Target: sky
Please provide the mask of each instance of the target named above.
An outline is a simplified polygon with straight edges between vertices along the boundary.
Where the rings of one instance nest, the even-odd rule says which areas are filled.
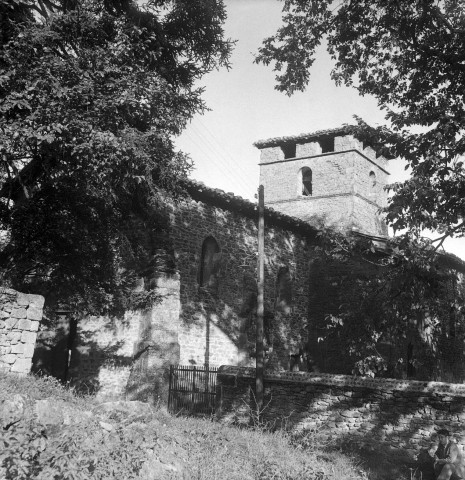
[[[384,123],[384,114],[377,106],[376,99],[366,96],[362,98],[354,88],[336,87],[330,76],[333,62],[323,46],[317,53],[317,58],[312,67],[310,82],[305,92],[297,93],[290,97],[275,90],[275,74],[270,66],[256,65],[253,61],[263,39],[274,34],[281,23],[282,2],[278,0],[225,0],[228,17],[224,27],[225,36],[237,41],[231,59],[231,68],[213,72],[203,78],[199,85],[205,87],[204,99],[210,110],[203,115],[196,115],[183,133],[176,141],[177,147],[191,156],[195,166],[191,177],[213,187],[253,200],[258,188],[259,176],[259,150],[253,146],[254,142],[268,138],[301,134],[353,123],[355,114],[373,126]],[[403,160],[394,160],[389,163],[390,182],[402,181],[408,177]],[[450,239],[445,245],[446,250],[457,255],[465,260],[465,239]]]

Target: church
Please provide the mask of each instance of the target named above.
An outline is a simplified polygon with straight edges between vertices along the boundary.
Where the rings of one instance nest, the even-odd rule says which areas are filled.
[[[156,289],[158,300],[148,309],[128,312],[121,318],[90,317],[80,320],[64,352],[67,380],[104,398],[164,399],[166,395],[170,364],[218,366],[222,365],[255,366],[255,337],[258,211],[255,203],[193,181],[185,181],[188,198],[177,203],[167,197],[165,206],[169,247],[151,246],[155,258],[140,280],[139,289]],[[332,264],[322,260],[319,245],[320,230],[327,227],[368,239],[381,251],[387,236],[387,227],[379,211],[387,204],[387,194],[383,187],[389,182],[389,160],[351,134],[346,126],[302,135],[264,140],[254,144],[260,152],[260,182],[265,192],[265,337],[266,369],[274,371],[295,370],[348,373],[348,365],[337,344],[319,343],[326,315],[338,305],[339,278],[348,271],[364,271],[367,267],[361,264]],[[465,270],[464,265],[457,260],[456,268]]]

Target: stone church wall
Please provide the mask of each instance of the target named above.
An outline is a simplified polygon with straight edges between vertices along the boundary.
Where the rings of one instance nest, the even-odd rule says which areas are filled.
[[[285,426],[295,431],[313,431],[321,441],[337,444],[348,442],[371,448],[390,449],[411,457],[418,453],[420,448],[428,448],[432,443],[431,435],[440,428],[450,429],[453,438],[460,444],[465,444],[465,433],[463,429],[465,418],[465,384],[363,378],[343,375],[313,374],[301,372],[282,372],[264,375],[264,408],[262,421],[278,427]],[[221,367],[218,377],[218,418],[226,423],[247,424],[250,420],[250,408],[254,407],[255,370],[251,368]]]
[[[171,273],[153,271],[156,289],[161,299],[146,311],[128,311],[123,318],[95,317],[79,319],[71,346],[67,344],[72,328],[64,328],[61,353],[57,358],[66,378],[83,391],[96,393],[102,399],[120,398],[166,400],[169,364],[213,365],[229,364],[240,365],[252,365],[255,361],[255,340],[257,245],[257,210],[254,204],[217,191],[208,190],[211,198],[203,198],[196,185],[189,198],[177,203],[166,200],[169,242],[174,256],[175,271]],[[302,223],[299,228],[280,214],[268,211],[266,216],[265,315],[266,361],[269,368],[275,370],[289,369],[306,345],[307,335],[309,262],[316,256],[314,247],[315,229]],[[219,250],[215,290],[202,287],[199,282],[202,245],[207,237],[213,237],[218,244]],[[287,305],[278,304],[279,295],[278,275],[286,270],[290,290]],[[68,369],[62,366],[68,361]]]
[[[181,363],[197,365],[219,365],[223,364],[254,365],[256,296],[257,244],[257,211],[241,212],[193,199],[189,199],[178,206],[172,216],[172,237],[181,283],[180,287],[181,309],[179,336]],[[297,354],[306,343],[307,333],[305,328],[309,305],[307,288],[309,273],[308,264],[315,255],[314,247],[308,244],[304,235],[278,226],[269,219],[266,223],[265,244],[265,330],[268,368],[289,369],[290,355]],[[200,279],[202,245],[207,237],[214,237],[220,249],[215,291],[201,287]],[[283,311],[277,303],[277,280],[279,272],[288,268],[292,292],[289,307]]]
[[[34,352],[37,334],[42,317],[44,301],[43,297],[39,295],[26,294],[18,292],[12,289],[2,288],[0,291],[0,371],[12,372],[22,374],[26,374],[30,372]]]
[[[156,285],[161,300],[146,311],[127,312],[123,319],[92,317],[78,321],[76,339],[71,354],[69,378],[84,391],[98,392],[100,398],[167,399],[168,370],[169,364],[212,365],[253,365],[255,361],[256,274],[257,264],[257,211],[252,203],[244,201],[242,206],[224,204],[223,200],[235,198],[209,190],[214,199],[205,199],[196,187],[191,197],[177,203],[167,201],[166,206],[169,223],[169,236],[175,258],[176,273],[168,274],[159,273]],[[265,310],[266,363],[270,370],[288,370],[305,346],[307,341],[306,327],[309,308],[308,294],[309,264],[316,255],[314,247],[314,228],[304,225],[301,230],[289,228],[272,212],[268,211],[266,223]],[[220,247],[215,274],[215,289],[205,288],[200,282],[203,241],[212,236]],[[289,271],[290,297],[285,309],[279,304],[278,277],[283,270]]]
[[[172,256],[172,271],[157,271],[157,262],[147,266],[143,283],[149,278],[159,295],[159,300],[147,310],[127,312],[123,318],[89,318],[79,321],[71,355],[64,355],[64,360],[69,362],[69,370],[66,380],[70,380],[84,391],[98,392],[99,397],[107,399],[121,398],[157,401],[167,401],[169,364],[251,366],[255,364],[255,346],[257,246],[257,205],[220,191],[207,188],[192,182],[187,187],[190,196],[177,202],[166,200],[167,232],[169,247],[164,250],[155,242],[154,251],[163,250],[163,256]],[[305,223],[269,209],[265,211],[265,360],[268,371],[298,370],[333,373],[349,373],[353,365],[336,339],[321,341],[327,332],[325,328],[325,314],[337,313],[341,289],[369,274],[372,266],[354,257],[350,262],[341,262],[324,257],[319,250],[317,230]],[[202,250],[208,238],[218,247],[213,256],[211,285],[202,285]]]

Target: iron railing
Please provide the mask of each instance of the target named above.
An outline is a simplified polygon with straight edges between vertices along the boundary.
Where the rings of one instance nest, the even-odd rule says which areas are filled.
[[[172,413],[180,413],[190,415],[210,415],[215,412],[216,394],[216,385],[218,368],[207,366],[194,366],[172,365],[170,367],[168,410]]]

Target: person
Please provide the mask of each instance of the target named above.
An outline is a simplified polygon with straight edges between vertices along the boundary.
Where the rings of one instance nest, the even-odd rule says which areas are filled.
[[[439,444],[433,457],[434,459],[434,467],[436,478],[438,480],[454,480],[465,479],[465,467],[460,449],[455,443],[451,441],[449,431],[446,429],[441,429],[437,431],[439,442]]]

